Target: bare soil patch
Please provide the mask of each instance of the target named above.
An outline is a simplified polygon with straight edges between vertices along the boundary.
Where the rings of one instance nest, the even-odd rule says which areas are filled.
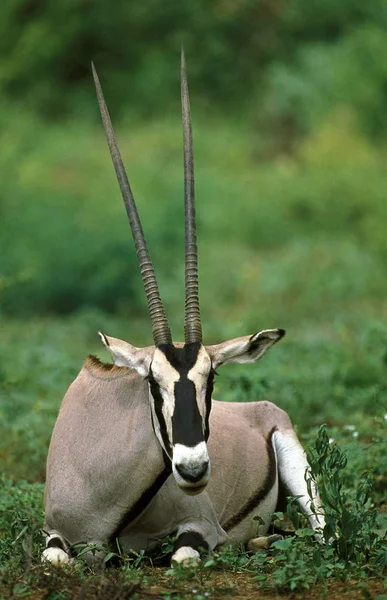
[[[372,600],[379,596],[387,600],[387,593],[384,579],[373,578],[361,583],[354,581],[333,581],[326,586],[318,585],[308,590],[298,591],[274,591],[264,590],[255,580],[253,574],[224,571],[199,570],[188,578],[178,578],[166,574],[168,569],[148,568],[139,573],[139,580],[131,582],[124,580],[122,573],[109,570],[103,573],[83,578],[76,572],[56,570],[45,571],[39,566],[31,569],[34,583],[29,585],[21,579],[7,589],[0,587],[0,600],[24,598],[35,600],[142,600],[150,599],[171,600],[185,599],[190,600],[220,599],[225,600],[249,600],[253,599],[276,600]]]

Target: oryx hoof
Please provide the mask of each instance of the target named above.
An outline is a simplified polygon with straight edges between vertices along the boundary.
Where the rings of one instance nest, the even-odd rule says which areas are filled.
[[[248,543],[247,546],[248,551],[254,552],[258,552],[267,551],[274,543],[283,539],[283,536],[278,534],[274,534],[270,536],[264,536],[251,539]]]
[[[48,547],[43,551],[41,559],[43,563],[49,563],[55,566],[62,566],[66,564],[70,563],[70,558],[68,554],[62,549],[57,547]]]
[[[172,556],[171,562],[179,564],[185,567],[194,567],[198,566],[201,562],[199,552],[188,546],[181,546]]]

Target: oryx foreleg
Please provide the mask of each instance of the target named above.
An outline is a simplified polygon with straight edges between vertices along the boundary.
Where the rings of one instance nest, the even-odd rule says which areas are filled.
[[[305,477],[307,469],[309,468],[305,453],[294,431],[290,430],[282,431],[278,430],[273,433],[273,441],[277,457],[278,468],[280,481],[284,486],[289,495],[298,497],[298,502],[302,511],[308,519],[312,529],[316,531],[316,537],[321,539],[321,532],[325,525],[325,521],[320,498],[314,482],[311,482],[312,498],[310,498]],[[314,507],[313,511],[311,505],[312,501]]]
[[[148,511],[142,515],[143,524],[150,523],[156,518],[154,530],[157,522],[161,534],[170,535],[173,531],[176,538],[174,549],[171,559],[172,563],[179,563],[185,566],[196,565],[200,562],[200,550],[210,551],[227,541],[227,535],[220,525],[208,492],[204,491],[197,495],[189,496],[183,493],[178,487],[173,479],[169,478],[150,506]],[[141,527],[141,522],[137,525]]]
[[[185,566],[192,566],[200,564],[200,550],[209,551],[213,550],[227,541],[227,535],[220,525],[208,495],[205,491],[200,494],[200,500],[191,498],[200,509],[197,514],[197,518],[181,524],[178,528],[176,536],[177,538],[174,547],[174,552],[171,558],[172,562],[183,564]]]
[[[46,548],[42,553],[41,562],[48,562],[55,566],[62,566],[71,563],[76,559],[79,554],[88,565],[103,563],[107,552],[103,547],[107,545],[100,542],[78,543],[70,547],[66,540],[57,531],[51,530],[46,535]]]
[[[177,539],[175,543],[174,550],[171,561],[182,564],[185,566],[194,566],[200,564],[200,549],[209,551],[209,545],[201,534],[195,531],[185,530],[177,533]]]
[[[46,534],[46,547],[42,554],[42,562],[48,562],[55,566],[65,565],[71,561],[70,555],[70,551],[69,546],[66,541],[57,531],[52,530]]]

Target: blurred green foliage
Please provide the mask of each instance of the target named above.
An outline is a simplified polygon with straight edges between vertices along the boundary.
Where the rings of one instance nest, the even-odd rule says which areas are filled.
[[[285,327],[302,319],[331,319],[341,312],[362,311],[364,302],[372,315],[385,314],[385,284],[387,265],[387,247],[385,239],[387,174],[385,147],[375,147],[345,119],[334,116],[299,143],[292,156],[282,154],[270,161],[263,161],[255,155],[260,136],[254,129],[230,119],[200,117],[195,120],[195,141],[201,297],[205,326],[210,322],[216,334],[238,335],[237,324],[244,321],[253,329],[266,320],[276,323],[283,313]],[[68,314],[87,306],[137,318],[146,308],[128,223],[101,129],[73,121],[49,126],[26,111],[22,119],[11,111],[2,123],[6,152],[0,152],[0,168],[5,175],[0,196],[1,224],[0,247],[0,312],[5,316],[52,314]],[[174,119],[152,119],[151,123],[138,122],[120,127],[119,138],[169,315],[181,315],[183,300],[183,193],[180,125],[178,113]]]
[[[2,188],[0,192],[0,313],[6,316],[69,313],[91,306],[112,313],[144,314],[145,305],[126,222],[102,134],[90,72],[90,60],[97,64],[111,111],[119,130],[121,144],[165,295],[173,313],[180,312],[182,283],[182,179],[179,114],[179,48],[185,44],[193,102],[203,311],[222,332],[235,311],[250,323],[251,297],[260,297],[260,313],[270,309],[275,295],[279,302],[295,305],[289,318],[299,318],[312,304],[329,318],[341,303],[368,300],[381,304],[387,263],[384,224],[386,220],[386,104],[387,4],[382,0],[366,3],[354,0],[344,2],[223,0],[211,2],[115,2],[19,0],[3,2],[0,9],[0,92],[3,102],[0,112]],[[212,280],[215,276],[220,303],[214,309]],[[299,292],[306,278],[312,291],[305,297]]]
[[[109,312],[144,312],[144,302],[126,224],[100,128],[90,71],[90,60],[97,64],[113,116],[132,115],[120,123],[120,139],[160,276],[167,284],[166,298],[177,306],[181,286],[182,210],[182,178],[178,103],[179,53],[181,42],[185,45],[194,110],[199,228],[203,287],[218,273],[218,292],[226,309],[214,311],[225,321],[230,305],[246,311],[245,303],[255,291],[296,295],[307,271],[318,302],[335,308],[334,299],[381,295],[380,281],[385,277],[386,251],[384,227],[387,209],[384,201],[387,67],[382,57],[387,54],[387,5],[381,0],[368,3],[352,0],[346,2],[222,0],[211,2],[115,2],[19,0],[3,2],[0,11],[0,90],[3,100],[0,122],[3,134],[0,167],[5,174],[0,195],[1,232],[0,241],[0,312],[5,315],[68,314],[83,307],[97,307]],[[203,291],[204,312],[212,301]],[[369,278],[360,283],[359,273]],[[229,269],[218,267],[227,262]]]
[[[289,143],[293,134],[305,131],[335,106],[349,106],[355,112],[361,126],[372,135],[378,136],[386,128],[385,93],[387,80],[386,51],[387,6],[384,0],[345,0],[341,2],[308,0],[219,0],[190,2],[146,0],[142,2],[93,2],[89,0],[4,0],[0,13],[0,93],[11,101],[32,107],[47,117],[62,118],[64,112],[80,109],[88,113],[93,93],[90,84],[90,60],[94,61],[102,74],[112,110],[122,113],[128,106],[147,115],[151,112],[165,113],[170,104],[176,107],[178,100],[178,52],[183,42],[188,57],[191,89],[208,109],[209,102],[228,104],[240,111],[241,103],[258,116],[260,121],[277,129],[283,144]]]

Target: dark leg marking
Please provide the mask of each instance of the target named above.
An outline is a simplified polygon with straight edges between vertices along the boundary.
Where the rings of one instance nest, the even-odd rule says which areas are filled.
[[[259,503],[263,501],[274,485],[276,478],[276,470],[277,468],[275,455],[272,443],[272,434],[276,431],[276,427],[273,427],[269,434],[266,442],[268,457],[268,472],[262,487],[253,494],[242,507],[239,512],[231,517],[222,525],[224,530],[227,532],[235,527],[240,523],[256,508]]]
[[[182,547],[189,547],[197,551],[200,549],[209,550],[209,545],[205,540],[202,535],[197,532],[193,531],[186,531],[181,534],[175,542],[174,551],[175,552]]]
[[[67,550],[63,542],[60,537],[52,537],[49,541],[46,546],[46,548],[58,548],[66,552],[67,552]]]

